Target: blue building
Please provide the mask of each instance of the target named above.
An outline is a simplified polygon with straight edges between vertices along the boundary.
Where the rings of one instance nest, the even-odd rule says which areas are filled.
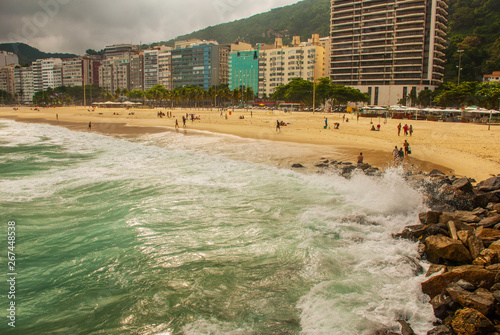
[[[219,74],[221,63],[221,50],[224,46],[209,44],[201,44],[172,50],[172,74],[173,88],[182,87],[190,85],[199,87],[207,90],[212,86],[219,85],[221,82]]]
[[[248,87],[252,88],[255,94],[258,94],[259,84],[259,50],[250,50],[248,51],[235,51],[230,53],[229,60],[229,89],[233,90],[236,88],[243,90]]]

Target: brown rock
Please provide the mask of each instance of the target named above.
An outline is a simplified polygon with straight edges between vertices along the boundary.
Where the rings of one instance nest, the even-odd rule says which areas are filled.
[[[426,277],[429,277],[434,274],[442,271],[446,271],[446,266],[444,265],[435,264],[431,264],[431,265],[428,270],[426,274]]]
[[[449,295],[445,294],[439,294],[430,300],[430,304],[433,306],[434,314],[436,317],[442,320],[449,316],[449,310],[448,306],[453,302],[452,298]]]
[[[442,213],[443,212],[435,211],[427,211],[429,212],[421,213],[419,214],[419,218],[421,223],[424,224],[435,224],[439,222],[439,218]]]
[[[470,225],[457,220],[455,220],[455,226],[458,232],[459,231],[463,231],[463,230],[472,232],[473,233],[475,232],[475,228]]]
[[[500,254],[500,240],[498,241],[496,241],[491,244],[490,245],[488,248]]]
[[[495,203],[497,204],[493,204],[492,208],[494,209],[492,210],[499,212],[500,214],[500,203]]]
[[[449,271],[442,274],[436,275],[430,278],[421,284],[422,290],[425,294],[429,295],[431,299],[440,294],[451,284],[456,282],[462,279],[470,283],[476,287],[488,289],[495,283],[495,277],[500,271],[488,271],[481,266],[473,265],[467,265],[463,266],[457,267]]]
[[[470,263],[472,260],[471,254],[463,244],[463,243],[458,240],[454,240],[443,235],[439,234],[440,235],[430,236],[426,239],[427,253],[429,260],[434,263],[438,263],[439,258],[443,259],[448,260],[459,263]]]
[[[498,263],[499,258],[498,253],[490,249],[484,249],[476,259],[474,259],[473,264],[476,265],[490,266],[490,265]]]
[[[488,315],[493,312],[494,305],[495,299],[492,293],[485,289],[480,288],[474,292],[470,292],[462,289],[455,285],[455,286],[447,288],[447,292],[452,299],[456,302],[465,307],[473,308],[478,311],[484,315]]]
[[[481,313],[476,310],[470,308],[466,308],[461,310],[457,311],[451,323],[453,329],[457,334],[464,335],[486,335],[490,334],[495,331],[495,327],[488,318],[487,318]]]
[[[468,245],[468,241],[469,237],[473,235],[474,233],[470,231],[464,230],[456,232],[459,239],[464,245]]]
[[[439,219],[439,223],[444,223],[445,225],[448,221],[453,220],[455,219],[454,214],[455,213],[449,212],[444,212],[440,215]]]
[[[473,191],[473,187],[471,183],[468,178],[461,178],[456,180],[455,180],[452,185],[455,189],[459,190],[465,193],[470,193]]]
[[[477,223],[480,226],[484,226],[482,227],[488,228],[492,227],[499,223],[500,223],[500,214],[498,214],[496,215],[491,217],[487,217],[483,219]]]
[[[484,245],[482,240],[479,236],[473,235],[472,235],[468,238],[467,243],[470,252],[473,259],[476,259],[483,250],[484,249]]]
[[[493,177],[479,183],[477,186],[478,189],[483,192],[490,192],[495,191],[500,189],[500,177],[496,176],[498,177]]]
[[[479,227],[476,231],[476,235],[480,237],[481,237],[482,240],[485,246],[488,246],[494,242],[498,240],[500,240],[500,230],[488,228]]]
[[[449,327],[445,325],[441,325],[432,329],[427,332],[427,335],[454,335],[452,331]]]
[[[481,219],[480,217],[469,211],[456,211],[454,214],[454,219],[457,220],[468,223],[476,223],[480,221]]]

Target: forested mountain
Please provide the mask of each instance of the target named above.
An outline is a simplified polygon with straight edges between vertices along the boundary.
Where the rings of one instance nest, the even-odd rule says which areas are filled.
[[[35,48],[23,43],[4,43],[0,45],[0,51],[5,51],[14,53],[18,56],[20,64],[29,65],[34,61],[38,59],[51,58],[62,58],[60,59],[77,57],[78,56],[73,54],[59,53],[49,53],[43,52]]]
[[[318,33],[322,38],[328,36],[330,31],[330,0],[304,0],[295,4],[279,8],[244,19],[209,27],[186,35],[180,36],[168,42],[172,46],[174,41],[185,40],[195,38],[209,40],[216,40],[220,43],[232,43],[238,41],[254,44],[259,43],[266,43],[273,44],[275,37],[283,37],[283,41],[286,45],[291,42],[293,36],[301,36],[301,40],[307,40],[314,33]]]
[[[461,62],[462,67],[461,76],[461,81],[482,81],[482,76],[496,70],[500,72],[500,0],[449,0],[449,19],[448,38],[450,42],[446,53],[447,61],[445,80],[451,80],[456,81],[458,76],[459,55],[458,50],[463,50]]]

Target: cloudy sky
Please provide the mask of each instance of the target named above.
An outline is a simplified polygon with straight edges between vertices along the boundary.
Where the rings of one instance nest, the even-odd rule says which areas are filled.
[[[23,42],[46,52],[64,52],[82,54],[89,48],[99,50],[108,45],[120,43],[149,43],[168,40],[177,36],[189,33],[209,26],[244,18],[276,8],[296,3],[300,0],[129,0],[0,0],[0,43],[11,42]]]

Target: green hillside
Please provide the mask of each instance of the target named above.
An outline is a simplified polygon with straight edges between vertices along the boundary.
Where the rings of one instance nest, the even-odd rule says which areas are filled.
[[[261,14],[255,15],[249,18],[209,27],[186,35],[180,36],[175,39],[168,42],[169,45],[173,45],[174,41],[186,40],[194,38],[205,40],[213,39],[223,44],[240,41],[253,44],[260,43],[274,43],[275,37],[283,37],[285,43],[290,43],[293,36],[301,36],[301,40],[307,40],[313,33],[317,33],[322,37],[328,36],[330,29],[329,25],[330,19],[330,0],[304,0],[292,5],[279,8]]]
[[[446,52],[446,56],[448,60],[445,79],[456,82],[458,75],[459,54],[456,50],[463,50],[462,57],[462,62],[461,81],[482,81],[482,76],[496,70],[500,72],[500,0],[450,0],[448,38],[450,42],[449,46]]]
[[[30,65],[34,61],[38,59],[51,58],[62,58],[60,59],[77,57],[78,56],[73,54],[59,53],[49,53],[43,52],[35,48],[23,43],[4,43],[0,45],[0,51],[5,51],[14,53],[18,55],[20,65],[21,64],[25,64]]]

